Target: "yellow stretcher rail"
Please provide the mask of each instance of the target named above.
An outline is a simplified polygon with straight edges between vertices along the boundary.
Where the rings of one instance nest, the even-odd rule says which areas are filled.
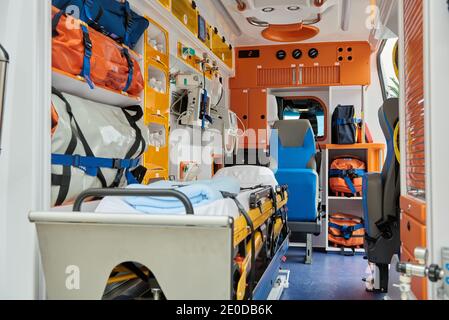
[[[249,273],[250,273],[252,256],[251,243],[247,243],[246,249],[247,255],[243,261],[237,263],[241,272],[241,276],[238,282],[236,290],[236,299],[240,301],[245,299],[245,296],[247,288],[247,281]],[[263,247],[264,241],[262,233],[259,231],[255,231],[255,241],[256,259],[259,255]],[[274,227],[274,241],[278,240],[279,237],[284,226],[284,221],[280,217],[276,219]]]
[[[287,204],[288,200],[288,194],[286,190],[282,199],[281,195],[277,194],[277,206],[276,211],[273,205],[273,201],[271,200],[266,201],[262,204],[261,209],[257,208],[249,211],[248,214],[253,222],[255,230],[259,229],[277,210],[279,210]],[[245,217],[241,216],[235,221],[234,232],[234,247],[236,247],[251,234],[251,232],[247,223]]]

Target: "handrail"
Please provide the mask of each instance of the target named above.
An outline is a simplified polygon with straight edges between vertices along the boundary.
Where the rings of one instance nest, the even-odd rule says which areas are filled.
[[[3,117],[4,113],[5,97],[6,80],[7,72],[7,68],[9,61],[9,56],[7,52],[0,43],[0,154],[1,152],[1,142],[3,127]]]
[[[186,215],[194,215],[194,211],[193,206],[189,198],[184,194],[179,191],[175,190],[163,189],[90,189],[81,193],[77,198],[73,206],[73,212],[81,212],[81,207],[83,202],[87,199],[93,197],[97,198],[112,197],[154,197],[175,198],[181,201],[184,206],[186,210]]]

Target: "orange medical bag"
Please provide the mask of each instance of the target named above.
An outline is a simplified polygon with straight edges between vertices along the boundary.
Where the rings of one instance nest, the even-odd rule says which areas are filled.
[[[362,196],[362,192],[363,178],[366,173],[366,164],[355,156],[342,156],[337,158],[332,162],[329,174],[330,178],[329,184],[330,190],[338,196],[342,195],[345,196]]]
[[[126,48],[121,46],[108,37],[80,22],[80,21],[68,16],[58,9],[54,7],[52,8],[53,24],[52,59],[53,68],[74,76],[82,76],[92,89],[96,85],[101,86],[121,92],[126,92],[131,95],[137,96],[143,91],[144,85],[144,81],[139,64],[131,55],[130,51]]]
[[[329,241],[335,245],[350,248],[358,248],[364,246],[364,241],[365,233],[364,222],[362,218],[347,214],[337,213],[329,216]]]

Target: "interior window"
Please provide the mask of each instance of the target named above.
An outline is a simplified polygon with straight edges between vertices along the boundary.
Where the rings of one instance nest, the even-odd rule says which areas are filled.
[[[395,38],[384,40],[378,58],[379,69],[380,77],[384,99],[393,98],[399,97],[398,62],[398,40],[399,39]]]
[[[324,140],[326,136],[326,117],[327,117],[325,105],[319,100],[315,98],[303,97],[297,97],[293,98],[283,98],[282,117],[283,120],[293,120],[304,119],[309,120],[311,124],[315,134],[318,140]]]

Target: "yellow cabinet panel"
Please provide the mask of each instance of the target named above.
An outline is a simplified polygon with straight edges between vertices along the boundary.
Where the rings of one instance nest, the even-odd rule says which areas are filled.
[[[175,0],[172,4],[172,12],[174,16],[190,30],[193,34],[197,35],[198,31],[198,14],[197,10],[193,5],[191,0]]]
[[[228,67],[232,68],[233,66],[233,51],[232,46],[231,46],[225,42],[223,37],[221,37],[215,30],[213,31],[212,32],[212,50],[215,55],[225,63]]]

